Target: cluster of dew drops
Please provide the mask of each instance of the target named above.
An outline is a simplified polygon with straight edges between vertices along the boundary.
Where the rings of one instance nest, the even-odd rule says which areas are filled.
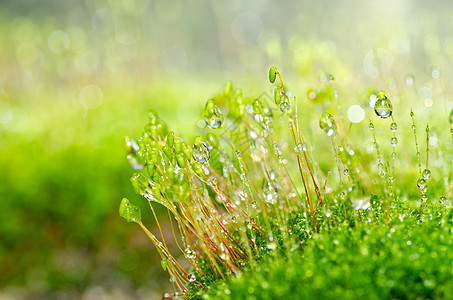
[[[185,162],[191,156],[194,161],[200,164],[204,165],[208,163],[211,157],[210,147],[217,141],[213,140],[206,140],[201,137],[196,137],[190,151],[184,142],[180,142],[182,151],[176,154],[181,156],[181,163],[178,159],[178,165],[183,166]],[[253,120],[259,124],[261,129],[265,132],[272,131],[272,109],[257,98],[250,105],[246,106],[239,103],[236,108],[231,109],[245,110],[253,116]],[[390,130],[392,131],[391,144],[394,148],[398,142],[396,136],[396,132],[398,128],[392,117],[393,107],[391,102],[384,91],[379,91],[376,96],[376,100],[374,104],[374,111],[379,118],[386,119],[391,118]],[[221,110],[216,104],[215,99],[207,99],[204,109],[204,119],[206,126],[212,129],[218,129],[223,127],[224,123],[224,116]],[[128,159],[131,165],[135,169],[141,169],[145,167],[145,156],[139,144],[131,138],[126,138],[126,144],[128,151]],[[282,84],[273,89],[273,95],[276,105],[280,108],[281,112],[286,113],[291,119],[292,115],[292,110],[289,97],[291,93],[287,93]],[[333,137],[337,132],[337,126],[333,116],[328,112],[323,112],[319,120],[319,126],[329,137]],[[271,181],[263,183],[263,191],[266,202],[275,203],[277,197],[273,185],[275,181],[275,174],[272,170],[268,176]],[[422,202],[426,202],[427,180],[431,178],[431,171],[427,168],[421,172],[420,177],[417,181],[417,185],[420,190]],[[157,134],[166,131],[165,124],[155,117],[151,121],[151,125],[155,127]],[[269,72],[269,80],[273,84],[279,75],[276,68],[272,67]],[[307,151],[307,143],[297,143],[297,151]],[[450,131],[453,139],[453,109],[449,115],[449,120],[451,127]],[[134,212],[129,209],[125,212],[134,217]],[[348,176],[349,171],[346,168],[343,175]],[[274,146],[281,157],[281,152],[275,144]],[[241,156],[240,150],[236,151],[237,156]],[[172,138],[171,146],[173,146],[173,135],[168,135]],[[441,202],[446,200],[446,197],[442,196]],[[395,150],[393,150],[392,157],[396,156]],[[150,135],[153,135],[154,131],[150,131]],[[414,117],[413,112],[411,112],[411,117]],[[419,159],[419,153],[417,149],[417,154]],[[415,132],[415,124],[413,128]],[[378,165],[382,165],[380,161]]]
[[[393,148],[392,155],[393,161],[396,157],[395,146],[397,145],[398,141],[396,134],[398,127],[392,116],[393,110],[393,106],[390,100],[387,96],[385,92],[381,90],[376,95],[376,100],[374,104],[374,111],[378,117],[383,119],[392,118],[390,128],[392,135],[390,142]],[[319,127],[326,132],[327,136],[332,136],[336,134],[337,128],[334,118],[329,112],[323,112],[319,120]],[[431,171],[426,167],[421,173],[416,183],[418,188],[419,188],[422,202],[426,202],[427,198],[426,191],[427,193],[427,182],[431,177]],[[453,140],[453,110],[451,110],[448,119],[451,127],[450,131]],[[378,167],[382,175],[384,174],[383,170],[384,166],[380,161]],[[443,196],[440,199],[440,203],[444,203],[447,197]],[[374,133],[374,127],[373,123],[370,123],[370,128]],[[417,159],[420,160],[420,154],[417,148]],[[410,116],[414,119],[414,112],[411,110]],[[413,122],[412,128],[415,136],[415,125]],[[376,149],[378,146],[375,140],[374,145]],[[393,177],[390,177],[391,181],[393,181]]]

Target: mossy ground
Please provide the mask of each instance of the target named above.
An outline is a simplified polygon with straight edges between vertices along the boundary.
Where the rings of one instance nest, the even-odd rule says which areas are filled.
[[[448,299],[453,293],[453,212],[438,204],[427,206],[420,215],[417,207],[404,206],[404,210],[394,215],[390,224],[370,222],[358,222],[353,226],[347,223],[315,235],[311,239],[305,239],[305,249],[296,248],[283,255],[267,255],[252,268],[246,269],[238,276],[234,276],[225,282],[214,284],[208,293],[201,291],[192,299]]]
[[[149,122],[137,143],[126,137],[126,147],[132,167],[140,171],[131,178],[134,189],[151,203],[156,202],[166,207],[177,220],[184,250],[180,249],[193,266],[189,273],[183,269],[166,247],[163,235],[162,241],[147,230],[139,218],[133,219],[123,215],[127,220],[139,223],[156,246],[177,290],[176,298],[182,295],[195,299],[283,299],[288,298],[329,299],[338,297],[349,299],[365,297],[371,299],[443,299],[451,293],[453,273],[452,216],[450,200],[453,176],[449,166],[452,156],[448,116],[436,119],[429,118],[434,110],[445,116],[445,111],[440,105],[433,110],[413,109],[404,105],[400,90],[392,92],[396,100],[394,105],[384,92],[370,88],[363,92],[370,105],[369,122],[360,123],[367,112],[355,104],[359,116],[343,112],[352,101],[342,101],[332,75],[322,73],[320,79],[328,93],[316,92],[326,97],[321,100],[309,97],[301,106],[285,87],[281,76],[274,67],[269,74],[270,82],[280,81],[272,91],[274,105],[265,93],[257,98],[245,97],[240,89],[234,90],[231,82],[226,83],[223,93],[207,100],[203,116],[198,124],[200,135],[192,143],[170,131],[154,110],[149,113]],[[423,129],[417,126],[419,114],[430,121]],[[324,110],[318,122],[313,122],[313,111]],[[314,125],[320,125],[321,139],[314,138]],[[297,112],[302,105],[309,116],[303,119]]]

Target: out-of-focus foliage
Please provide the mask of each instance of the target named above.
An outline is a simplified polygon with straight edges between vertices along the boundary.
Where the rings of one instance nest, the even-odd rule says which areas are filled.
[[[183,131],[188,117],[194,121],[199,112],[198,101],[202,99],[204,87],[184,92],[194,84],[188,79],[176,85],[161,78],[150,81],[130,77],[138,75],[124,70],[114,74],[107,74],[96,56],[96,49],[82,41],[80,45],[73,42],[88,36],[80,30],[61,32],[49,21],[38,22],[32,19],[5,17],[0,22],[1,41],[0,58],[2,67],[0,71],[1,90],[0,95],[0,195],[2,206],[0,213],[0,263],[2,270],[0,277],[0,289],[8,285],[22,287],[33,293],[68,289],[82,291],[93,285],[111,286],[121,282],[125,288],[159,284],[160,260],[154,259],[155,251],[143,241],[145,237],[131,228],[123,225],[117,214],[117,206],[121,196],[135,197],[129,184],[130,167],[125,159],[123,144],[124,135],[139,131],[145,119],[140,113],[152,107],[159,109],[168,120]],[[181,93],[192,106],[177,110]],[[155,288],[160,292],[165,286]],[[66,49],[66,37],[70,41]],[[96,46],[100,48],[104,44],[100,42]]]
[[[101,107],[87,111],[55,100],[49,101],[43,96],[36,104],[25,107],[13,103],[12,112],[23,118],[24,127],[23,131],[2,130],[0,148],[0,197],[2,201],[0,232],[2,239],[0,246],[0,261],[3,271],[0,277],[1,284],[25,284],[28,288],[42,290],[78,287],[83,290],[87,285],[99,283],[108,284],[121,279],[136,284],[143,284],[159,274],[152,275],[154,250],[141,241],[143,237],[122,224],[117,214],[117,207],[121,194],[134,198],[129,182],[131,172],[123,147],[123,136],[132,131],[140,130],[137,124],[144,119],[137,114],[151,106],[161,106],[155,99],[165,99],[170,102],[175,102],[176,88],[162,84],[153,87],[153,96],[116,89],[106,90]],[[175,124],[180,124],[170,113],[171,107],[161,107]],[[62,97],[72,97],[63,93]],[[135,112],[135,107],[142,108]]]

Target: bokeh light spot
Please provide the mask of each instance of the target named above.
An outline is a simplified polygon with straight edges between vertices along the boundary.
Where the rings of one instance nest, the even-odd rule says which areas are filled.
[[[347,114],[349,120],[354,123],[358,123],[362,121],[363,120],[365,116],[365,112],[361,106],[357,105],[353,105],[348,109]]]
[[[5,124],[11,121],[13,117],[13,111],[11,106],[8,102],[2,101],[0,101],[0,124]]]
[[[70,39],[67,33],[63,31],[59,30],[56,30],[49,35],[48,40],[48,47],[50,51],[56,54],[61,54],[65,52],[66,52],[70,45]]]
[[[80,104],[87,109],[94,109],[101,105],[103,100],[103,93],[101,89],[95,85],[88,85],[84,87],[83,87],[79,94]]]

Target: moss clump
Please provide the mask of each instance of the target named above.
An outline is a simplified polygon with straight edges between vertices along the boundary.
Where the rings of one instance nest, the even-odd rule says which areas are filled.
[[[371,145],[364,150],[359,139],[354,145],[350,133],[364,118],[364,109],[355,107],[347,121],[342,115],[337,89],[330,74],[328,86],[334,96],[326,103],[315,103],[322,111],[317,121],[321,144],[311,137],[313,129],[309,121],[299,119],[298,105],[276,68],[272,67],[269,73],[273,94],[248,99],[228,81],[223,93],[207,100],[202,119],[198,123],[202,133],[191,142],[167,129],[166,123],[153,111],[142,136],[135,140],[126,137],[128,158],[133,168],[139,171],[131,178],[135,190],[147,200],[154,215],[154,202],[164,206],[177,222],[178,234],[182,237],[177,245],[191,265],[189,270],[184,269],[177,258],[170,252],[159,224],[160,238],[153,235],[142,222],[138,223],[157,247],[177,292],[187,298],[244,299],[325,298],[439,298],[447,296],[452,284],[451,208],[449,198],[452,193],[453,179],[451,170],[429,170],[430,126],[426,127],[426,168],[422,173],[420,148],[416,128],[416,117],[413,111],[407,114],[415,142],[415,159],[398,157],[396,138],[398,127],[394,118],[400,114],[384,91],[372,92],[378,106],[368,112],[376,121],[365,125]],[[387,133],[388,143],[380,146],[382,133]],[[413,168],[397,168],[408,161]],[[446,142],[443,146],[447,152],[450,146]],[[446,159],[453,159],[450,151]],[[431,197],[440,201],[427,201]]]
[[[353,228],[349,226],[340,226],[319,234],[314,234],[312,238],[307,240],[303,251],[297,250],[290,252],[287,256],[267,257],[257,266],[246,270],[240,275],[212,286],[210,291],[206,293],[201,292],[194,299],[358,299],[447,299],[453,292],[453,247],[451,235],[453,228],[452,211],[446,212],[437,205],[425,209],[424,213],[419,216],[417,207],[404,207],[406,211],[399,215],[392,216],[393,221],[390,227],[383,223],[361,222]]]

